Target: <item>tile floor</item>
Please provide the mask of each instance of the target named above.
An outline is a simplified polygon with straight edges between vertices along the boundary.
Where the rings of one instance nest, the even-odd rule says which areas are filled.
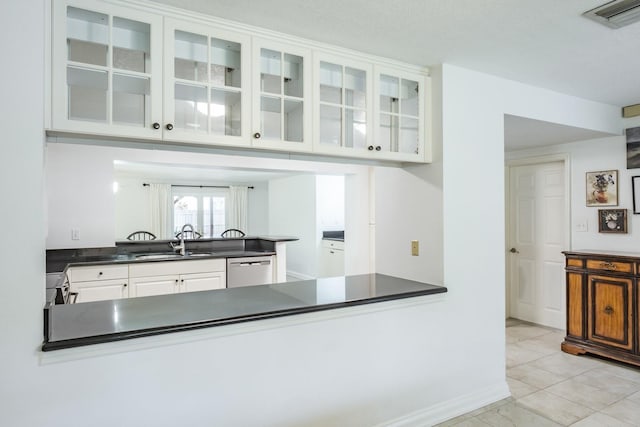
[[[506,354],[507,380],[513,396],[438,425],[440,427],[475,427],[498,426],[535,427],[558,426],[589,427],[615,427],[640,426],[640,369],[588,356],[573,356],[559,351],[565,332],[509,318],[506,330]]]

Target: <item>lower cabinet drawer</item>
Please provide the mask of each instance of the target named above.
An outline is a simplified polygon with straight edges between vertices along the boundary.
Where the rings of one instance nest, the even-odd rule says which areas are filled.
[[[129,270],[127,265],[120,265],[116,266],[112,265],[100,265],[96,266],[76,267],[71,267],[67,270],[67,274],[71,282],[80,282],[100,280],[128,279]]]
[[[627,273],[634,273],[634,262],[609,261],[605,260],[587,259],[586,262],[586,268],[589,270],[601,270],[614,272]]]

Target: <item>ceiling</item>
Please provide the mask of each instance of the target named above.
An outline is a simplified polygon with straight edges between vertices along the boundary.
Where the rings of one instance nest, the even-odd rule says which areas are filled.
[[[347,0],[215,0],[155,0],[158,2],[290,34],[424,66],[447,63],[571,95],[620,107],[640,103],[640,22],[615,30],[582,17],[582,13],[607,2],[603,0],[402,0],[393,1]],[[568,129],[562,134],[571,134]]]
[[[266,170],[208,167],[193,165],[183,165],[141,162],[114,161],[114,170],[117,177],[132,176],[138,177],[142,176],[151,182],[167,182],[175,184],[225,184],[254,184],[278,178],[301,174],[288,172],[277,172]]]

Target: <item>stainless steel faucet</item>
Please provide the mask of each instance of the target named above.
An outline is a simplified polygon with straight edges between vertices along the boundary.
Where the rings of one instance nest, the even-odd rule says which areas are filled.
[[[184,224],[181,230],[180,237],[180,244],[178,245],[174,245],[172,241],[169,243],[172,248],[177,251],[179,250],[179,251],[182,256],[186,256],[185,231],[189,230],[193,235],[195,231],[193,226],[192,225],[187,223],[188,224]]]

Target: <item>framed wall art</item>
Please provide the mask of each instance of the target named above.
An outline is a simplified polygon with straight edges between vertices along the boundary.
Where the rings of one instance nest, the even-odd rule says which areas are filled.
[[[625,129],[626,138],[627,164],[627,169],[640,168],[640,127],[636,127],[632,128]]]
[[[586,172],[586,206],[618,206],[618,170],[605,170],[607,171]]]
[[[627,233],[627,209],[598,209],[598,215],[599,233]]]
[[[633,214],[640,214],[640,176],[633,176],[632,179],[633,206]]]

